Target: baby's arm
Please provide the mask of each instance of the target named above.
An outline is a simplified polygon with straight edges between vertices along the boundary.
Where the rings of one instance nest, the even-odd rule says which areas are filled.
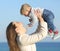
[[[30,24],[29,22],[28,27],[31,27],[38,22],[38,19],[34,13],[34,10],[31,10],[31,13],[29,14],[30,20],[29,18]]]
[[[28,27],[31,27],[39,21],[38,17],[35,15],[35,11],[38,11],[36,12],[40,11],[39,15],[42,15],[42,9],[40,8],[34,8],[36,9],[32,8],[30,15],[29,14],[30,20],[29,18],[30,24],[28,24]]]

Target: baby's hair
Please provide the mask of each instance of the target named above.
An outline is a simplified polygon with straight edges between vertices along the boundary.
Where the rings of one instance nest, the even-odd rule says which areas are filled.
[[[28,4],[24,4],[21,6],[20,13],[23,14],[23,10],[26,10],[26,7],[32,7]]]

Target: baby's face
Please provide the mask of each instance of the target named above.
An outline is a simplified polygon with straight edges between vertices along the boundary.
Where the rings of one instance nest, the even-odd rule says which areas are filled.
[[[32,8],[28,7],[23,11],[23,15],[28,16],[29,16],[29,14],[31,9]]]

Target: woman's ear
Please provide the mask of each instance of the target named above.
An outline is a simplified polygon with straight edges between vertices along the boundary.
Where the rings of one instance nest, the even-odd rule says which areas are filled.
[[[21,33],[20,28],[15,28],[16,33],[19,33],[17,34]]]
[[[16,33],[18,33],[18,28],[15,28]]]

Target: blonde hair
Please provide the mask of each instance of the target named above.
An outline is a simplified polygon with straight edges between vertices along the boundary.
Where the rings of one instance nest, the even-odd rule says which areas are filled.
[[[28,4],[23,4],[21,7],[20,12],[22,15],[24,10],[25,11],[27,7],[32,7]]]

